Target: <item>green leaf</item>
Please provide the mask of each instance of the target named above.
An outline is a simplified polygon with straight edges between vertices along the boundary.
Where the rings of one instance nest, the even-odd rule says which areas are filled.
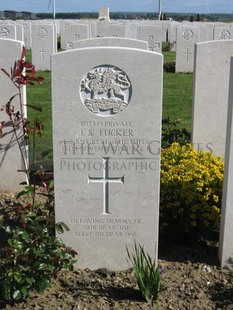
[[[59,222],[55,224],[56,231],[60,234],[65,232],[66,231],[70,231],[69,227],[63,222]]]
[[[21,292],[19,291],[21,290],[16,290],[13,294],[13,299],[18,300],[22,299],[22,297],[23,297]]]
[[[35,283],[35,279],[32,277],[28,278],[30,277],[26,277],[26,282],[31,285],[34,283]]]
[[[52,190],[54,189],[54,180],[51,180],[49,183],[49,189]]]
[[[15,272],[17,273],[14,273],[14,280],[19,283],[20,283],[20,282],[22,278],[20,273],[19,272]]]
[[[29,195],[34,193],[35,191],[35,190],[34,186],[28,185],[30,186],[26,186],[23,191],[19,192],[16,196],[16,198],[18,198],[24,195]]]
[[[45,217],[43,216],[38,216],[35,220],[35,221],[40,222],[41,221],[45,221]]]
[[[38,270],[45,270],[47,267],[48,266],[44,263],[41,263],[38,268]]]
[[[25,231],[23,231],[22,236],[23,240],[27,242],[27,244],[30,240],[29,234]]]
[[[14,248],[18,250],[22,249],[22,243],[20,241],[12,239],[8,239],[8,244],[13,248]]]
[[[27,296],[28,292],[27,287],[25,286],[23,286],[20,291],[21,291],[21,292],[24,297]]]
[[[43,292],[45,289],[50,287],[51,285],[51,280],[47,279],[43,279],[39,284],[39,292]]]

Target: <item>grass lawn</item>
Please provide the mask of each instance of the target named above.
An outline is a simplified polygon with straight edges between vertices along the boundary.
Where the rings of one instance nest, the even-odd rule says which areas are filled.
[[[42,111],[41,113],[28,108],[28,118],[32,123],[36,116],[41,120],[44,125],[44,132],[42,137],[37,139],[37,147],[35,161],[41,163],[48,168],[52,165],[52,133],[51,88],[51,72],[43,72],[39,71],[36,76],[43,76],[45,80],[43,85],[27,86],[27,100],[29,104],[37,105],[41,107]],[[163,118],[169,117],[172,122],[177,119],[181,120],[180,128],[185,128],[191,130],[192,95],[192,74],[182,74],[168,73],[164,72],[163,99]],[[164,52],[164,62],[176,59],[175,58],[175,52]],[[27,54],[27,59],[31,61],[31,53],[29,50]],[[30,146],[30,158],[32,161],[32,149]]]

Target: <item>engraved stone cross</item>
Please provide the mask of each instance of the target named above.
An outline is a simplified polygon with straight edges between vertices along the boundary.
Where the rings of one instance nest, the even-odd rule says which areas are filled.
[[[101,214],[110,214],[109,209],[109,183],[120,183],[124,184],[124,176],[120,177],[109,177],[109,168],[108,164],[109,160],[109,157],[104,157],[102,158],[103,164],[103,177],[90,177],[88,174],[88,183],[103,183],[103,213]]]
[[[183,53],[184,56],[186,56],[186,61],[189,61],[189,56],[193,55],[189,52],[188,47],[186,53]]]
[[[40,51],[39,52],[41,55],[41,59],[45,60],[44,59],[44,54],[48,53],[47,52],[46,49],[45,51],[43,46],[42,46]]]

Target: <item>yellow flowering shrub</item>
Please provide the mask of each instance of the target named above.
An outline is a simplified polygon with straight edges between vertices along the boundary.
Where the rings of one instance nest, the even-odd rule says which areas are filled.
[[[161,183],[160,206],[160,223],[161,233],[165,233],[176,238],[182,236],[191,236],[194,238],[204,236],[210,236],[219,231],[220,218],[221,200],[223,177],[223,160],[219,157],[214,156],[213,154],[201,151],[201,152],[196,151],[189,143],[182,146],[177,143],[173,143],[170,147],[163,149],[161,153]]]

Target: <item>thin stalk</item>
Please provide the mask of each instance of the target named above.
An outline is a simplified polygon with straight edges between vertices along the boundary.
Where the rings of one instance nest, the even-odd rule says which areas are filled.
[[[16,142],[17,142],[20,153],[23,163],[27,179],[28,182],[29,179],[29,174],[26,160],[21,147],[19,140],[20,139],[18,135],[17,130],[14,119],[13,119],[12,115],[9,115],[10,119],[12,123],[13,131],[15,136]],[[21,120],[22,125],[23,124],[23,120]]]

